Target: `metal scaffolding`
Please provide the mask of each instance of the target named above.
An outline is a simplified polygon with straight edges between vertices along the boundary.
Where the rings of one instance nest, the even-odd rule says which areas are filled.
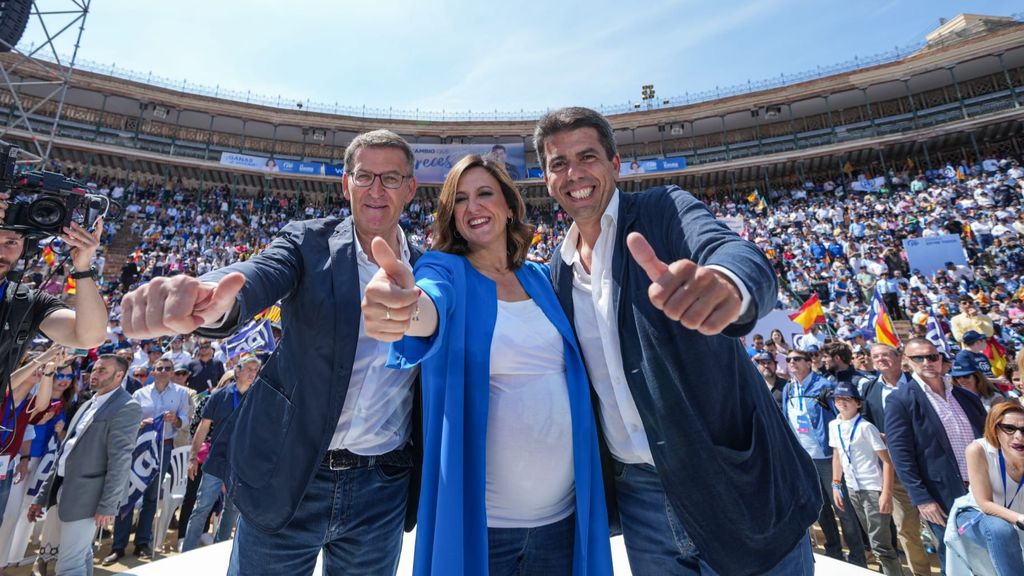
[[[12,129],[27,132],[31,143],[25,154],[33,162],[45,163],[49,158],[60,119],[68,86],[73,72],[91,0],[33,0],[28,27],[17,46],[9,46],[10,52],[0,59],[0,94],[9,96],[7,121],[0,129],[0,139],[4,139]],[[34,116],[39,109],[50,102],[56,102],[56,113]],[[70,59],[62,55],[70,52]],[[26,100],[34,101],[28,106]]]

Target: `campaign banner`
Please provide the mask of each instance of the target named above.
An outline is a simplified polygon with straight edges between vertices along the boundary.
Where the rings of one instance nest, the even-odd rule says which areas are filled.
[[[273,335],[271,322],[268,318],[258,321],[251,321],[240,329],[226,341],[225,347],[228,357],[232,358],[244,352],[271,352],[277,347]]]
[[[504,167],[513,180],[519,180],[526,177],[525,147],[521,144],[412,144],[415,159],[414,172],[416,179],[422,183],[438,183],[443,182],[452,166],[467,155],[476,154],[490,158]]]
[[[945,268],[945,262],[952,262],[958,265],[967,265],[967,259],[959,235],[947,234],[937,236],[912,238],[903,240],[903,245],[906,252],[910,268],[920,270],[923,275],[930,277],[937,271]]]
[[[137,438],[136,445],[133,451],[131,465],[127,498],[119,510],[118,517],[124,517],[131,514],[136,503],[143,495],[150,482],[156,480],[160,470],[160,459],[162,452],[163,418],[154,418],[153,422],[142,427]]]
[[[45,453],[41,458],[29,483],[26,494],[28,498],[33,498],[38,494],[49,475],[56,462],[56,455],[59,442],[56,434],[53,434],[50,439]]]
[[[343,167],[334,165],[312,162],[303,162],[291,160],[277,159],[236,153],[222,152],[220,160],[222,165],[261,171],[269,173],[294,174],[304,175],[341,177],[343,173]]]
[[[661,159],[637,160],[630,160],[622,159],[620,167],[620,176],[626,176],[684,170],[687,166],[685,157],[680,156],[678,157],[669,157]]]

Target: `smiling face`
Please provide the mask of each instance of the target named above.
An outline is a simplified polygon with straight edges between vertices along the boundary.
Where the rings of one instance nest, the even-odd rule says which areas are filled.
[[[371,239],[377,236],[383,236],[394,231],[406,204],[410,202],[416,191],[416,180],[409,172],[407,157],[399,148],[378,146],[361,148],[355,155],[350,171],[343,180],[343,194],[350,203],[357,233],[362,238]],[[361,172],[376,175],[369,186],[356,186],[354,175]],[[402,179],[401,184],[395,189],[385,188],[382,182],[384,175],[396,176]]]
[[[842,418],[846,420],[849,420],[853,418],[858,414],[860,407],[860,402],[852,398],[846,397],[834,397],[833,399],[834,403]]]
[[[596,129],[589,127],[560,131],[548,137],[544,142],[546,164],[544,170],[548,192],[580,227],[599,226],[600,219],[613,196],[620,167],[620,159],[617,154],[609,159]]]
[[[459,180],[454,202],[454,223],[457,231],[467,242],[470,253],[499,244],[504,247],[506,243],[506,225],[512,213],[502,193],[499,182],[485,168],[475,167],[464,172]]]

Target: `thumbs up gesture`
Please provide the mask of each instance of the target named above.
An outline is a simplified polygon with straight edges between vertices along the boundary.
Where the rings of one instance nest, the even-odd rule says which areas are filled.
[[[409,266],[397,258],[388,244],[380,236],[372,240],[371,250],[375,261],[380,268],[365,288],[362,306],[365,333],[380,341],[393,342],[401,339],[409,330],[412,318],[417,313],[420,291],[415,285],[415,279]]]
[[[651,281],[648,292],[648,297],[653,305],[671,319],[679,322],[685,327],[709,336],[718,334],[739,318],[741,311],[742,297],[738,288],[728,276],[718,270],[700,266],[689,260],[680,260],[667,264],[659,259],[650,245],[641,234],[634,232],[627,237],[627,245],[634,259],[646,273]]]
[[[182,275],[169,278],[159,277],[125,295],[122,301],[122,329],[127,337],[141,339],[174,334],[190,333],[203,325],[215,322],[231,310],[235,303],[235,298],[245,283],[245,276],[236,272],[224,276],[218,283],[203,282],[196,278]]]

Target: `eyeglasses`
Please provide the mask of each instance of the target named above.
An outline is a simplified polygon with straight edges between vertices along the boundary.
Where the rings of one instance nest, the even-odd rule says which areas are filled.
[[[769,365],[774,364],[774,360],[760,360],[755,362],[758,364],[761,365]]]
[[[174,369],[172,367],[160,366],[152,368],[154,372],[166,372],[171,371]]]
[[[934,354],[918,355],[908,356],[909,359],[914,362],[920,364],[927,362],[936,362],[942,360],[942,355],[938,353],[932,353]]]
[[[388,189],[396,189],[400,187],[408,177],[396,172],[387,172],[382,174],[366,171],[357,171],[351,174],[352,180],[356,186],[364,188],[372,186],[375,179],[379,178],[382,186]]]
[[[73,373],[58,373],[54,375],[54,379],[57,380],[73,380],[74,376]]]
[[[1004,423],[999,423],[995,426],[1003,432],[1012,437],[1018,432],[1024,434],[1024,426],[1020,427]]]
[[[803,357],[787,357],[786,362],[788,363],[792,363],[800,361],[808,361],[808,359]]]

